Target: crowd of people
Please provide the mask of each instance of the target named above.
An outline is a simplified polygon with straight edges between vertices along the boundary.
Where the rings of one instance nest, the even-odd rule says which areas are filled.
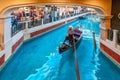
[[[39,19],[44,17],[45,13],[44,9],[42,8],[38,9],[38,11],[33,7],[29,8],[31,9],[19,9],[12,12],[11,15],[12,15],[11,20],[12,26],[17,25],[17,22],[22,22],[27,20],[30,21],[37,19],[39,20]]]
[[[18,21],[19,22],[26,21],[27,20],[32,21],[36,19],[38,20],[43,19],[49,20],[52,21],[52,20],[55,21],[59,19],[60,18],[58,17],[63,18],[66,16],[64,15],[69,16],[76,14],[77,13],[78,13],[77,9],[73,7],[71,10],[71,8],[69,9],[68,7],[68,10],[65,10],[65,7],[59,8],[61,7],[53,6],[48,6],[37,8],[33,6],[31,7],[26,7],[20,8],[16,10],[15,10],[11,13],[12,17],[11,18],[11,22],[14,22],[13,25],[16,25]]]
[[[24,28],[20,26],[22,26],[26,23],[23,22],[28,21],[28,28],[29,28],[41,25],[42,24],[51,23],[49,22],[57,21],[57,20],[65,18],[65,16],[68,17],[76,15],[82,11],[86,10],[85,9],[80,11],[78,8],[71,7],[66,10],[66,7],[64,6],[65,7],[61,6],[63,7],[58,7],[54,5],[50,6],[51,5],[47,5],[43,7],[37,7],[37,8],[34,6],[29,7],[25,7],[14,10],[11,14],[12,18],[11,16],[12,33],[13,35],[15,34],[22,29],[24,29]]]

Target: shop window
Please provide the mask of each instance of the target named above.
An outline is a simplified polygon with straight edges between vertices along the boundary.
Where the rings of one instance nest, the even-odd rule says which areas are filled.
[[[112,41],[113,41],[113,30],[108,30],[108,39]]]

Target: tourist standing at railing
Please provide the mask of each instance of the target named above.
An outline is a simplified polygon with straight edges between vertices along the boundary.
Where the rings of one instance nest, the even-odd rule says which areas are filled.
[[[17,20],[17,16],[13,16],[12,18],[11,16],[11,20],[12,28],[11,26],[12,34],[12,35],[16,32],[17,28],[17,24],[18,24]]]
[[[37,14],[38,25],[41,25],[41,15],[39,14],[40,10],[39,11],[38,10],[36,14]]]
[[[35,26],[34,25],[34,16],[33,11],[30,11],[30,17],[31,27]]]
[[[45,14],[44,10],[41,10],[40,12],[42,20],[45,16]]]
[[[62,18],[66,17],[65,16],[65,12],[62,12]]]
[[[18,11],[17,15],[16,13],[17,19],[17,21],[20,22],[22,17],[22,13],[21,13]]]
[[[50,14],[49,11],[46,16],[48,24],[50,22],[49,18]]]
[[[57,8],[57,9],[57,20],[59,20],[60,14],[59,16],[60,12],[59,8]]]
[[[35,23],[34,25],[35,20],[36,16],[37,18],[36,11],[35,12],[33,8],[30,12],[30,15],[31,27],[34,27]]]
[[[49,22],[52,22],[52,15],[50,10],[49,15]]]
[[[15,12],[14,11],[10,14],[14,17],[11,17],[11,20],[12,26],[17,25],[17,21],[20,19],[18,17],[22,15],[19,13],[17,12],[19,11]]]
[[[40,12],[41,17],[42,21],[43,21],[45,17],[45,12],[43,8]],[[43,22],[42,23],[43,25]]]
[[[38,26],[38,16],[36,15],[34,15],[34,26]]]
[[[18,21],[17,20],[17,16],[14,16],[12,19],[12,27],[15,26],[16,28]]]

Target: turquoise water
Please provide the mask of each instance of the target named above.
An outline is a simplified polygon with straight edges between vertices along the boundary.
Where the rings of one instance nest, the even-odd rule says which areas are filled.
[[[72,25],[72,26],[76,27],[81,24],[82,26],[83,31],[84,31],[82,40],[81,41],[80,45],[77,50],[78,61],[79,63],[79,68],[81,80],[120,80],[120,69],[119,69],[110,61],[104,56],[100,50],[99,43],[99,27],[98,27],[100,22],[98,20],[97,22],[94,20],[90,20],[90,16],[89,16],[86,18],[81,20],[81,19],[76,20],[72,22],[62,26],[59,28],[37,37],[24,43],[15,53],[5,66],[0,72],[0,80],[76,80],[75,63],[75,61],[73,53],[71,55],[69,54],[63,56],[59,54],[57,49],[58,47],[64,39],[67,34],[67,31],[68,27]],[[91,31],[93,30],[94,29],[96,33],[97,48],[98,49],[94,50],[93,45],[93,40]],[[98,16],[93,16],[96,17]]]

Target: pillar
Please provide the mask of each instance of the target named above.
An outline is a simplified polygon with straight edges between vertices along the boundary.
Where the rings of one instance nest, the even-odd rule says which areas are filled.
[[[118,30],[113,30],[113,43],[116,48],[117,48],[117,34]]]
[[[110,21],[112,17],[113,16],[101,16],[101,22],[100,27],[101,31],[100,32],[101,34],[100,35],[102,40],[106,40],[108,35],[107,30],[110,29]]]
[[[30,38],[30,34],[28,30],[29,29],[28,26],[28,22],[30,21],[26,21],[25,24],[25,29],[23,30],[24,32],[24,40],[29,39]]]
[[[4,21],[4,43],[5,57],[5,61],[9,58],[12,53],[12,51],[10,50],[12,50],[11,46],[12,48],[12,44],[11,31],[11,26],[12,28],[11,22],[11,18],[9,17],[10,18],[5,18]]]

